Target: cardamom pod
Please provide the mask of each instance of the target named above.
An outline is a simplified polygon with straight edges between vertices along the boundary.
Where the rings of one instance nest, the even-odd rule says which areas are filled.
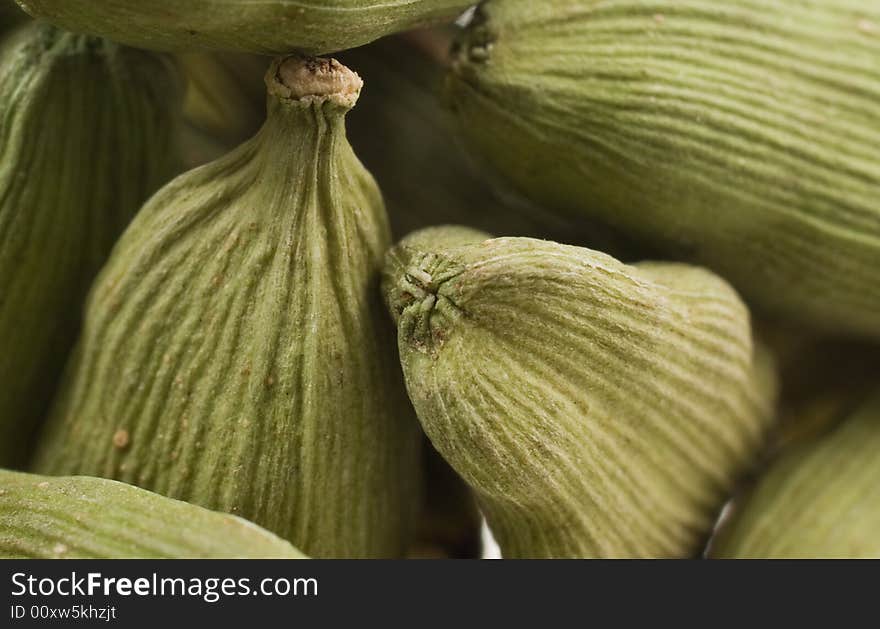
[[[745,498],[735,503],[732,516],[724,523],[710,549],[710,556],[724,558],[880,558],[880,456],[880,397],[874,396],[829,435],[795,446],[781,456],[760,479],[753,491]]]
[[[720,278],[699,268],[658,262],[627,266],[606,255],[581,248],[526,238],[496,238],[464,228],[433,228],[410,235],[388,253],[382,287],[398,328],[398,343],[409,394],[424,429],[437,449],[474,491],[505,557],[682,557],[699,553],[738,475],[750,465],[772,417],[774,380],[771,366],[753,344],[747,310],[733,290]]]
[[[177,58],[188,81],[184,104],[184,119],[188,123],[234,148],[254,135],[265,120],[265,87],[262,80],[255,81],[265,73],[268,63],[264,57],[244,54],[195,52],[179,54]]]
[[[339,58],[363,77],[367,86],[356,108],[349,117],[348,130],[353,147],[380,184],[387,205],[393,233],[401,236],[422,228],[439,224],[465,224],[477,228],[517,235],[542,236],[548,232],[561,233],[571,226],[567,222],[547,220],[545,212],[540,212],[525,201],[490,184],[455,139],[454,125],[441,100],[445,56],[451,39],[443,30],[433,30],[384,39],[364,47],[342,53]]]
[[[166,58],[91,37],[67,33],[48,25],[30,21],[7,33],[0,45],[0,222],[0,392],[0,465],[10,466],[22,463],[34,425],[43,414],[77,333],[81,308],[91,280],[104,262],[115,241],[144,200],[176,173],[179,165],[174,132],[179,117],[181,84],[176,68]]]
[[[0,558],[111,558],[305,558],[302,554],[285,541],[241,518],[213,512],[115,481],[86,477],[50,477],[0,470]]]
[[[274,61],[266,76],[269,94],[267,121],[255,137],[225,157],[179,177],[150,199],[125,233],[90,294],[83,333],[36,454],[34,470],[58,475],[81,474],[114,478],[212,509],[238,514],[288,539],[309,555],[343,557],[401,556],[407,547],[420,499],[420,433],[399,372],[393,340],[378,290],[380,268],[391,239],[380,191],[345,139],[344,117],[359,95],[361,79],[333,60],[291,57]]]
[[[629,0],[487,0],[457,46],[447,94],[468,141],[491,166],[539,204],[562,214],[599,219],[661,248],[666,254],[707,265],[724,276],[757,305],[789,318],[843,333],[880,337],[880,126],[880,5],[859,0],[829,0],[822,2],[746,0],[658,0],[646,3]]]
[[[383,0],[340,0],[304,3],[300,0],[274,0],[270,2],[254,2],[250,0],[187,0],[183,2],[176,0],[17,0],[26,12],[72,30],[97,34],[128,44],[146,48],[167,50],[212,49],[274,54],[283,54],[296,51],[314,54],[323,54],[359,46],[394,32],[406,30],[446,19],[451,20],[471,5],[471,0],[409,0],[389,3]]]

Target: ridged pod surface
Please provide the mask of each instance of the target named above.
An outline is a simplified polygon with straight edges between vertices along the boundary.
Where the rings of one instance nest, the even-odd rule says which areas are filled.
[[[268,120],[256,136],[226,157],[179,177],[154,196],[126,231],[90,295],[83,334],[38,451],[34,468],[45,473],[105,475],[170,496],[244,517],[288,539],[310,556],[358,557],[397,556],[404,552],[418,507],[420,434],[399,373],[392,332],[378,290],[380,267],[390,239],[380,192],[345,140],[344,116],[356,101],[362,83],[356,74],[332,60],[290,58],[275,61],[267,74],[269,93]]]
[[[542,0],[488,0],[458,47],[454,68],[448,79],[449,98],[469,142],[499,173],[540,204],[561,213],[599,219],[665,249],[667,253],[712,267],[756,303],[783,315],[840,332],[880,337],[880,102],[880,4],[859,0]]]
[[[218,159],[250,138],[259,130],[266,118],[265,87],[262,77],[270,62],[267,58],[257,55],[242,53],[190,52],[175,55],[188,81],[184,104],[184,125],[181,134],[181,144],[186,167],[192,169]]]
[[[0,559],[18,558],[39,559],[211,558],[306,558],[287,542],[241,518],[214,512],[115,481],[88,477],[48,477],[0,470]]]
[[[751,494],[734,507],[734,512],[712,544],[711,556],[725,558],[880,558],[880,442],[880,397],[875,396],[829,435],[794,448],[782,455],[761,478]]]
[[[174,50],[203,49],[229,50],[273,54],[297,52],[323,54],[355,47],[395,32],[423,26],[442,19],[452,20],[473,3],[469,0],[326,0],[307,2],[300,0],[275,0],[269,1],[233,0],[16,0],[32,16],[45,19],[71,30],[101,35],[125,43],[151,49]]]
[[[174,134],[180,111],[181,87],[177,69],[165,58],[95,38],[65,33],[52,26],[31,22],[9,32],[0,47],[0,349],[0,465],[11,466],[23,462],[33,425],[43,413],[74,341],[88,287],[120,234],[145,199],[178,172],[179,158]]]
[[[398,342],[408,390],[423,427],[437,449],[474,490],[505,557],[678,557],[695,555],[709,534],[720,506],[758,451],[771,416],[774,381],[771,367],[753,344],[747,310],[726,282],[702,269],[674,264],[624,265],[609,256],[581,248],[525,238],[490,238],[464,228],[433,228],[412,234],[388,253],[383,280],[384,293],[398,326]]]
[[[188,81],[184,107],[184,117],[188,123],[234,148],[254,135],[265,120],[265,86],[260,77],[264,74],[269,64],[269,60],[258,55],[226,53],[196,52],[175,55]]]

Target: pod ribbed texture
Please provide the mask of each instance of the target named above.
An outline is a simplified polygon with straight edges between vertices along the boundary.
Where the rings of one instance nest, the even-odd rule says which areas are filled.
[[[485,235],[459,228],[437,228],[415,233],[388,254],[382,286],[399,330],[398,342],[409,393],[424,428],[439,452],[474,489],[505,557],[676,557],[696,555],[711,530],[715,516],[738,475],[751,463],[770,420],[774,381],[772,371],[753,345],[747,311],[732,289],[719,278],[701,269],[673,264],[624,265],[608,256],[585,249],[525,238],[486,239]]]
[[[679,257],[710,265],[756,302],[787,316],[840,331],[880,336],[880,150],[880,5],[862,0],[601,0],[489,0],[459,46],[455,68],[449,79],[450,101],[462,123],[462,131],[481,155],[527,195],[558,212],[601,219],[657,245]]]
[[[234,50],[270,54],[283,54],[295,51],[320,54],[356,47],[388,34],[421,26],[443,19],[452,20],[473,3],[469,0],[339,0],[327,1],[279,0],[263,1],[241,0],[17,0],[22,7],[33,16],[45,19],[71,30],[98,34],[121,42],[146,48],[175,50],[202,49]]]
[[[875,396],[829,435],[792,449],[775,462],[760,480],[750,496],[741,502],[712,545],[711,556],[724,558],[880,558],[880,429],[880,397]]]
[[[0,558],[87,559],[160,558],[305,558],[302,554],[285,541],[241,518],[211,511],[111,480],[85,477],[48,477],[0,470]]]
[[[344,116],[358,95],[354,92],[294,96],[315,86],[280,82],[281,61],[266,74],[270,90],[268,121],[255,137],[225,158],[179,177],[151,199],[122,238],[90,295],[84,332],[37,452],[36,471],[111,477],[218,510],[238,514],[283,536],[311,556],[395,556],[403,553],[418,504],[420,434],[399,373],[391,329],[378,292],[379,267],[389,243],[387,219],[376,183],[356,159],[345,137]],[[357,77],[337,64],[317,59],[301,66],[316,76],[345,77],[359,84]]]
[[[90,283],[126,225],[145,199],[175,174],[179,165],[174,132],[180,105],[179,76],[168,60],[150,53],[124,48],[103,40],[66,33],[48,25],[32,23],[10,32],[0,48],[0,348],[0,465],[21,464],[35,420],[42,415],[75,337],[83,302]]]

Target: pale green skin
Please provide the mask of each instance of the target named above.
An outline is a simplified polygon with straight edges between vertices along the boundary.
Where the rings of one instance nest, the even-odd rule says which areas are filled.
[[[87,289],[120,234],[145,199],[177,172],[179,159],[175,135],[181,101],[181,85],[177,71],[166,57],[123,47],[96,38],[67,34],[47,24],[29,23],[9,32],[0,50],[0,296],[0,466],[20,465],[28,451],[28,437],[45,411],[76,334]]]
[[[753,491],[735,503],[733,516],[725,523],[712,545],[710,556],[720,558],[831,558],[880,559],[880,442],[880,396],[875,395],[831,433],[787,451],[762,475]]]
[[[298,99],[283,96],[270,68],[268,121],[255,137],[224,158],[179,177],[149,200],[120,241],[90,294],[83,332],[38,448],[34,469],[43,473],[103,476],[129,482],[165,495],[245,517],[291,541],[312,557],[393,557],[402,555],[409,541],[420,499],[420,433],[399,372],[392,333],[378,290],[380,264],[391,239],[380,192],[345,140],[344,115],[353,103],[333,96]],[[118,448],[113,438],[121,428],[131,436],[128,444]]]
[[[724,0],[541,0],[488,0],[479,18],[460,43],[448,84],[450,102],[459,119],[462,134],[483,159],[523,193],[557,213],[601,220],[662,249],[668,256],[709,265],[760,307],[831,331],[880,338],[880,58],[880,5],[862,0]]]
[[[241,518],[214,512],[115,481],[86,477],[50,477],[0,470],[0,559],[23,558],[34,559],[247,558],[306,558],[287,542]]]
[[[117,41],[149,49],[172,50],[208,49],[246,51],[267,54],[279,54],[297,51],[312,54],[322,54],[355,47],[392,33],[419,27],[444,19],[451,21],[472,3],[467,0],[275,0],[268,1],[230,0],[17,0],[31,15],[46,19],[71,31],[98,34]]]
[[[651,262],[628,267],[605,254],[528,238],[487,239],[487,235],[461,228],[433,228],[412,234],[388,253],[382,285],[398,327],[398,342],[408,390],[424,429],[440,453],[474,490],[505,557],[688,557],[698,555],[709,536],[718,513],[740,475],[749,468],[771,422],[775,383],[772,368],[752,341],[748,313],[734,291],[720,278],[700,268]]]

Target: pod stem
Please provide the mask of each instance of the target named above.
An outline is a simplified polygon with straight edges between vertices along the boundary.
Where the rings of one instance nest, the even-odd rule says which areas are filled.
[[[363,82],[359,75],[334,59],[309,57],[294,55],[274,59],[266,75],[266,83],[269,94],[285,101],[301,102],[306,104],[326,102],[332,102],[346,109],[352,108],[358,99]]]

